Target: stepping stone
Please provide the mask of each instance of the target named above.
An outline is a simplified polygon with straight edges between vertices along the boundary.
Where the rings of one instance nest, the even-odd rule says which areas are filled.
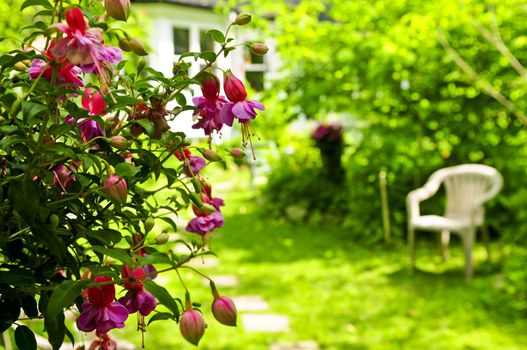
[[[290,330],[289,325],[289,319],[287,316],[272,314],[242,314],[242,322],[244,329],[248,332],[286,332]]]
[[[239,285],[239,281],[237,276],[233,275],[219,275],[215,276],[210,276],[210,277],[214,282],[217,287],[229,288],[233,288],[238,286]],[[209,285],[209,281],[204,280],[203,283],[205,285]]]
[[[250,312],[259,311],[264,311],[270,308],[268,304],[260,295],[255,295],[253,296],[241,296],[233,298],[236,306],[237,310],[242,311],[252,311]]]
[[[320,348],[318,344],[314,341],[300,341],[302,342],[294,343],[277,343],[270,346],[269,350],[319,350]]]

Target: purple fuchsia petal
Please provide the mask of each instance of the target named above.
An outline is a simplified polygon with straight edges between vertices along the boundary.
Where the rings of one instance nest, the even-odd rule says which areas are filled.
[[[220,116],[221,116],[221,121],[225,124],[232,127],[234,119],[235,115],[234,115],[232,110],[235,103],[229,102],[223,105]]]

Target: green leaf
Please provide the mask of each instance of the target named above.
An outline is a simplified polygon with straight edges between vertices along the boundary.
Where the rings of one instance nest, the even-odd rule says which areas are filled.
[[[15,330],[15,334],[14,335],[16,344],[19,350],[37,350],[37,344],[36,339],[34,334],[29,327],[23,325],[19,325]]]
[[[54,318],[63,313],[63,309],[68,306],[72,304],[77,296],[82,292],[83,288],[90,281],[86,280],[79,281],[65,280],[59,285],[55,288],[48,302],[46,313],[46,317]]]
[[[24,295],[21,300],[23,309],[25,314],[29,317],[32,318],[37,317],[38,315],[37,303],[34,297],[29,295]]]
[[[136,175],[141,169],[141,167],[132,166],[130,163],[124,162],[122,162],[115,166],[115,174],[121,177],[128,178],[130,178]]]
[[[36,238],[41,242],[45,244],[51,254],[62,260],[65,256],[67,252],[66,247],[64,243],[56,233],[49,225],[32,225],[31,230]]]
[[[212,62],[216,61],[217,56],[215,52],[211,51],[205,51],[200,54],[200,56],[201,58],[209,62]]]
[[[22,110],[23,114],[24,122],[29,125],[34,125],[38,121],[35,117],[42,114],[46,113],[48,109],[45,105],[37,103],[30,101],[25,101],[23,102],[22,103]]]
[[[3,283],[15,286],[28,285],[35,283],[33,274],[31,271],[20,269],[13,269],[8,271],[0,271],[0,280]]]
[[[213,29],[207,32],[211,37],[214,41],[220,44],[224,44],[225,42],[225,36],[221,31]]]
[[[148,325],[153,322],[155,321],[171,319],[173,318],[173,315],[169,313],[162,312],[158,312],[160,313],[157,313],[149,319],[148,323],[146,324]]]
[[[179,93],[175,95],[176,100],[180,106],[185,106],[187,103],[186,98],[183,93]]]
[[[179,319],[179,310],[178,306],[176,302],[165,288],[161,286],[150,280],[143,281],[143,283],[148,292],[155,296],[158,301],[172,312],[173,316]]]
[[[66,280],[55,288],[47,304],[47,308],[45,316],[45,327],[48,334],[48,338],[54,349],[59,349],[63,343],[66,331],[66,328],[64,324],[64,315],[63,310],[74,302],[75,298],[81,293],[84,287],[90,281],[86,280],[78,281]]]
[[[39,5],[49,9],[53,9],[53,6],[46,0],[26,0],[21,6],[20,11],[22,11],[27,7]]]
[[[138,120],[134,120],[133,122],[138,124],[145,129],[147,134],[150,135],[152,135],[154,131],[154,126],[152,122],[150,120],[146,119],[136,119]]]
[[[93,250],[104,255],[109,256],[126,264],[130,266],[134,265],[133,264],[133,261],[129,254],[127,250],[116,248],[108,248],[100,246],[92,246]]]
[[[121,240],[122,236],[120,232],[115,230],[109,229],[104,229],[100,230],[89,230],[85,231],[86,235],[94,238],[100,241],[101,243],[109,245],[110,244],[115,244],[119,242]]]
[[[9,185],[8,197],[13,206],[13,207],[24,220],[27,224],[33,224],[39,207],[39,194],[38,185],[28,177],[22,181],[14,181]]]
[[[166,254],[160,253],[155,253],[153,254],[147,255],[142,258],[138,261],[138,265],[141,266],[152,264],[167,264],[172,265],[173,262],[171,260]]]

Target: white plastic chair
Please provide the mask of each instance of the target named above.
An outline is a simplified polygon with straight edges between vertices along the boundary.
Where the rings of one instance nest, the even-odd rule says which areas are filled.
[[[488,239],[488,231],[484,223],[484,203],[494,197],[501,190],[503,183],[503,178],[497,170],[489,166],[477,164],[465,164],[441,169],[433,173],[424,186],[409,193],[407,197],[408,231],[408,239],[410,258],[413,269],[415,265],[415,231],[420,230],[441,232],[441,248],[445,261],[448,257],[447,252],[451,232],[461,235],[465,258],[465,276],[467,280],[471,280],[473,273],[472,252],[475,240],[477,227],[482,229],[489,258],[490,254]],[[432,197],[440,187],[444,183],[446,195],[446,209],[443,216],[431,215],[420,215],[419,203]]]

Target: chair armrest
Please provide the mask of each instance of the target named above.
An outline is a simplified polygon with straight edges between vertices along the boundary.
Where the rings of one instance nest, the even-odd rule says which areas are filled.
[[[441,182],[431,178],[423,187],[417,189],[410,192],[407,196],[407,211],[409,223],[413,219],[420,216],[420,212],[419,203],[432,197],[438,190],[440,186]]]

